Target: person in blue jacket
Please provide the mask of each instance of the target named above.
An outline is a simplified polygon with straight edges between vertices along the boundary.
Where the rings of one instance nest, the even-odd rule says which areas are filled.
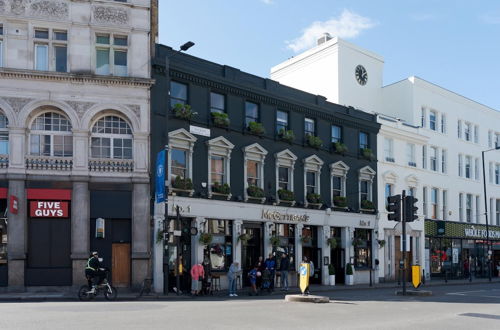
[[[272,253],[270,253],[268,258],[265,261],[265,269],[267,269],[270,273],[270,279],[271,277],[270,286],[270,290],[273,291],[274,291],[274,287],[276,268],[276,261]]]

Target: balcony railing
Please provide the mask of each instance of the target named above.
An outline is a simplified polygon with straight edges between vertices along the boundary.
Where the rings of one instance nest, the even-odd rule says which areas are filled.
[[[0,155],[0,169],[4,169],[8,168],[9,164],[9,156],[7,155]]]
[[[133,160],[109,159],[89,159],[89,171],[94,172],[120,173],[128,173],[133,172],[134,168],[134,164]]]
[[[31,170],[44,170],[67,171],[71,171],[73,166],[73,159],[70,157],[60,157],[38,156],[26,156],[26,169]]]

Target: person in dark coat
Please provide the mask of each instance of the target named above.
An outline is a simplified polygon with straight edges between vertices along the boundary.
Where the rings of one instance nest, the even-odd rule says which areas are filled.
[[[270,279],[270,288],[268,288],[272,291],[274,290],[274,286],[276,270],[276,261],[272,253],[270,253],[264,264],[265,264],[265,270],[268,270],[270,274],[269,273]]]
[[[281,279],[281,290],[283,291],[287,291],[289,290],[288,285],[288,273],[290,266],[290,260],[285,252],[284,254],[283,252],[281,259],[279,271],[280,271]]]

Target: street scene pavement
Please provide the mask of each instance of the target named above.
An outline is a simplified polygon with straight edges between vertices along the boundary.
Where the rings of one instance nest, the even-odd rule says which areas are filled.
[[[343,290],[316,292],[330,297],[330,303],[323,304],[284,302],[284,292],[278,291],[270,295],[251,297],[241,291],[239,297],[233,298],[222,296],[187,298],[150,299],[108,302],[101,298],[91,302],[50,300],[35,302],[0,302],[0,329],[402,329],[500,329],[500,284],[496,282],[471,285],[441,285],[425,288],[432,291],[433,295],[428,297],[410,296],[397,296],[393,287],[370,289]]]

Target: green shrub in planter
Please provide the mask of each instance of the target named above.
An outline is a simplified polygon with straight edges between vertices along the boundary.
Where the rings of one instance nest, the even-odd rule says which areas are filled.
[[[229,125],[230,121],[227,113],[212,112],[211,114],[214,125],[220,127],[227,128]]]
[[[242,234],[238,236],[238,241],[241,241],[243,245],[244,244],[248,244],[247,243],[252,237],[248,234]]]
[[[313,193],[308,193],[306,197],[308,202],[312,204],[318,204],[322,203],[321,195]]]
[[[202,233],[199,238],[199,242],[203,244],[203,245],[207,245],[211,243],[213,238],[212,234],[208,233]]]
[[[328,267],[328,271],[330,276],[333,275],[335,275],[335,268],[333,264],[329,264]]]
[[[278,196],[280,200],[287,201],[293,201],[295,200],[294,193],[291,191],[283,189],[279,189],[278,192]]]
[[[193,184],[191,179],[189,178],[182,178],[179,176],[177,176],[174,180],[173,184],[173,188],[184,190],[189,190],[193,189]]]
[[[347,146],[344,143],[340,142],[336,142],[332,144],[335,152],[339,154],[345,154],[348,150]]]
[[[349,262],[346,266],[346,275],[353,275],[353,271],[352,266]]]
[[[301,242],[305,244],[306,244],[310,243],[312,238],[309,236],[302,236],[301,238]]]
[[[383,248],[385,246],[386,242],[385,240],[377,240],[378,243],[380,248]]]
[[[265,132],[265,130],[262,124],[257,122],[249,122],[248,125],[248,131],[253,134],[256,135],[263,135]]]
[[[215,182],[212,187],[212,191],[216,193],[227,195],[229,195],[230,191],[230,187],[227,183],[221,184],[217,182]]]
[[[190,105],[178,103],[174,105],[173,110],[176,118],[187,120],[191,120],[196,114],[197,116],[197,112],[193,112]]]
[[[372,150],[368,148],[364,148],[362,149],[361,150],[361,154],[365,159],[369,160],[373,160],[374,156]]]
[[[247,192],[250,197],[259,198],[263,198],[265,195],[263,189],[257,186],[253,185],[252,185],[247,188]]]
[[[295,140],[295,136],[293,131],[291,130],[280,129],[278,135],[281,140],[286,142],[291,143]]]
[[[334,199],[334,206],[339,207],[347,207],[347,201],[346,197],[342,196],[335,196]]]
[[[323,143],[321,139],[320,138],[313,135],[307,135],[307,144],[312,147],[318,149],[322,146]]]
[[[338,243],[338,242],[337,238],[333,237],[329,238],[328,238],[327,242],[331,249],[335,249],[337,247]]]
[[[353,237],[352,244],[355,247],[360,246],[363,242],[363,240],[359,238],[354,238]]]
[[[275,236],[271,236],[269,240],[272,246],[277,246],[279,245],[281,241],[279,237]]]
[[[361,203],[361,208],[364,209],[372,210],[374,209],[374,205],[372,201],[366,200],[362,200]]]

